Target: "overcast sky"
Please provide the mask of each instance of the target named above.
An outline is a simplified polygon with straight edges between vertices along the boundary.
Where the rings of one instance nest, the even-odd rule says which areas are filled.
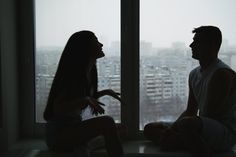
[[[170,46],[172,42],[179,41],[184,42],[187,46],[191,41],[193,36],[191,32],[193,28],[202,25],[214,25],[219,26],[223,34],[223,38],[227,39],[230,45],[236,45],[236,0],[140,0],[140,32],[141,40],[145,40],[147,42],[152,42],[153,46],[158,47],[163,47]],[[120,39],[120,0],[35,0],[36,32],[36,46],[64,46],[70,35],[75,32],[80,30],[87,29],[94,31],[101,42],[108,45],[113,41]]]

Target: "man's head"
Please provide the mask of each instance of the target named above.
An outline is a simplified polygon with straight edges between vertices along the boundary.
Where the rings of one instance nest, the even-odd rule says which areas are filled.
[[[190,45],[190,46],[192,50],[192,57],[199,60],[204,59],[208,59],[217,58],[219,50],[221,45],[222,39],[222,35],[220,29],[214,26],[201,26],[195,29],[191,32],[195,33],[194,38],[193,36],[193,41]]]

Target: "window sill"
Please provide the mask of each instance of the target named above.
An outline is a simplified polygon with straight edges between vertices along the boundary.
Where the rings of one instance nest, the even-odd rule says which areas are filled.
[[[166,152],[160,151],[160,149],[155,145],[148,141],[143,140],[140,140],[136,141],[128,141],[123,143],[124,152],[126,157],[178,157],[192,157],[189,153],[181,151],[175,152]],[[19,153],[20,149],[21,151],[20,155],[16,157],[70,157],[77,157],[75,153],[64,153],[53,152],[49,151],[46,145],[43,140],[39,139],[41,140],[29,139],[31,140],[24,140],[20,141],[10,148],[9,153],[10,154],[15,151]],[[92,152],[92,157],[108,157],[107,153],[106,153],[105,149],[99,149]],[[232,152],[221,153],[214,156],[217,157],[236,157],[236,146],[235,146]],[[5,155],[4,157],[11,157],[6,155]]]

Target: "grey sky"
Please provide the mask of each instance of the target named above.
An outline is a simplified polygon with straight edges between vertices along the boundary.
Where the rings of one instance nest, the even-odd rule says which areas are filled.
[[[219,26],[223,33],[223,37],[227,39],[230,45],[236,45],[236,0],[140,0],[140,16],[141,30],[140,34],[141,40],[152,42],[154,47],[162,47],[171,45],[172,42],[179,41],[185,42],[187,45],[191,42],[192,38],[191,30],[195,27],[202,25],[215,25]],[[87,29],[94,31],[103,43],[109,45],[111,41],[119,40],[120,36],[120,0],[35,0],[36,10],[36,42],[37,46],[64,46],[70,35],[76,31]]]

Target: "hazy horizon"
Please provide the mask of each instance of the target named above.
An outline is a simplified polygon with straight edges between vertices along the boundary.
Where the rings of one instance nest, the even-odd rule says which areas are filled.
[[[216,25],[222,30],[223,38],[228,40],[229,45],[236,45],[236,28],[235,30],[236,22],[235,18],[236,14],[236,0],[197,0],[177,0],[140,0],[140,40],[144,40],[152,43],[153,47],[168,47],[174,42],[183,42],[187,45],[191,43],[193,34],[191,32],[193,28],[203,25]],[[36,34],[36,44],[38,47],[51,46],[58,46],[63,47],[71,34],[77,31],[86,29],[94,31],[98,38],[104,45],[110,46],[111,42],[120,40],[120,1],[116,0],[45,0],[35,0]]]

